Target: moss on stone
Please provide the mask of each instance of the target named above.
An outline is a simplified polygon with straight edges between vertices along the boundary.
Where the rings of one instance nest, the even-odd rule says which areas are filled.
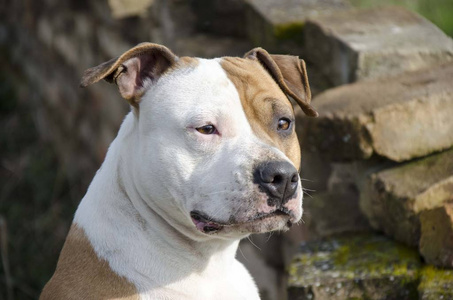
[[[419,271],[421,264],[418,253],[414,250],[390,240],[382,236],[363,234],[359,235],[338,237],[316,242],[311,242],[303,245],[302,251],[294,260],[288,270],[290,291],[294,295],[302,293],[326,293],[335,299],[353,299],[354,297],[362,299],[381,299],[375,297],[375,293],[385,296],[391,295],[402,299],[406,299],[404,295],[416,296],[418,283]]]
[[[296,42],[302,42],[302,34],[305,22],[293,22],[291,23],[278,24],[274,26],[274,35],[277,39],[282,40],[292,40]]]
[[[448,270],[435,268],[434,266],[429,265],[424,267],[423,267],[420,273],[420,284],[418,288],[420,299],[428,300],[435,299],[453,299],[453,270]]]

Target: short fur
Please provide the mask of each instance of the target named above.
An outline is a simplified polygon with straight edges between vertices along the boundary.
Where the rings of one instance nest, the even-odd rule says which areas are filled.
[[[268,197],[253,180],[254,168],[267,162],[284,161],[299,167],[300,155],[294,124],[284,132],[277,132],[278,119],[283,118],[294,122],[294,112],[286,96],[293,97],[311,116],[310,96],[305,70],[301,70],[299,59],[280,57],[275,59],[259,50],[260,56],[248,55],[244,58],[224,58],[209,60],[194,58],[179,58],[163,46],[146,43],[130,50],[118,58],[86,71],[81,85],[88,85],[101,79],[116,82],[123,97],[131,103],[132,109],[125,119],[116,138],[112,143],[102,166],[97,173],[78,208],[54,275],[44,289],[40,299],[259,299],[258,291],[249,273],[235,258],[238,241],[250,234],[287,229],[290,224],[298,222],[302,215],[302,190],[299,178],[296,192],[283,203],[269,202]],[[222,228],[213,232],[202,231],[192,216],[192,212],[201,212]],[[197,129],[207,125],[213,125],[217,130],[211,134],[202,134]]]

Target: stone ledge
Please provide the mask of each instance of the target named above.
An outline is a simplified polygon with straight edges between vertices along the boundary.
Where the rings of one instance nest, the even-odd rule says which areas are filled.
[[[311,242],[303,244],[301,253],[295,257],[289,268],[288,299],[309,299],[313,300],[326,299],[334,300],[353,299],[417,299],[418,270],[420,266],[420,260],[417,252],[396,243],[382,236],[363,235],[333,238],[316,242]]]
[[[346,0],[323,0],[319,1],[303,0],[244,0],[247,4],[246,21],[246,28],[248,36],[254,44],[264,47],[272,51],[281,50],[285,47],[280,43],[291,41],[300,44],[302,43],[304,25],[307,19],[310,18],[351,8],[349,4]]]
[[[313,18],[306,23],[304,30],[304,52],[308,61],[315,65],[330,83],[332,87],[364,79],[377,78],[421,69],[431,65],[453,60],[453,41],[434,25],[419,15],[399,7],[385,7],[372,9],[340,11],[333,14]]]
[[[419,298],[417,299],[424,300],[448,300],[453,299],[453,270],[447,270],[437,269],[431,266],[425,266],[420,273],[420,283],[418,288]]]
[[[438,266],[448,268],[453,268],[453,176],[452,179],[448,185],[444,185],[445,189],[444,188],[445,193],[449,193],[449,198],[450,202],[444,204],[443,206],[428,210],[423,211],[420,215],[421,229],[421,235],[419,247],[420,251],[426,262]]]
[[[323,237],[350,232],[359,232],[370,231],[370,227],[366,218],[361,211],[359,205],[359,196],[357,191],[350,191],[317,193],[311,198],[304,198],[304,209],[307,215],[305,225],[309,230],[310,238],[317,237]]]
[[[453,76],[453,63],[449,63],[427,69],[409,73],[396,77],[374,81],[365,81],[343,86],[329,90],[319,95],[313,100],[313,104],[321,115],[317,118],[306,118],[299,114],[299,121],[306,129],[306,143],[308,148],[321,153],[328,158],[338,161],[366,159],[376,154],[398,162],[424,156],[453,146],[453,85],[450,80]]]
[[[141,16],[145,15],[147,11],[153,4],[155,0],[108,0],[108,3],[112,12],[113,17],[119,19],[129,17],[137,16]]]
[[[420,221],[419,214],[423,211],[442,206],[447,201],[451,199],[453,180],[453,149],[448,151],[396,167],[375,173],[368,177],[367,182],[361,191],[360,202],[361,207],[373,227],[384,232],[390,236],[409,245],[418,246],[420,237]]]

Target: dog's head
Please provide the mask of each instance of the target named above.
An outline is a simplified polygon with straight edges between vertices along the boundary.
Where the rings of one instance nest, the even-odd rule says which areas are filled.
[[[133,106],[134,125],[125,147],[129,178],[137,193],[154,211],[196,234],[223,237],[239,237],[245,234],[285,229],[299,221],[302,215],[302,189],[298,171],[300,163],[300,149],[295,130],[295,116],[289,97],[295,101],[308,116],[317,116],[316,111],[310,105],[310,91],[304,62],[295,56],[281,55],[271,55],[261,48],[252,49],[244,58],[226,57],[210,60],[175,56],[171,51],[160,45],[145,43],[132,48],[121,56],[86,71],[81,84],[86,86],[102,79],[116,83],[122,96]]]

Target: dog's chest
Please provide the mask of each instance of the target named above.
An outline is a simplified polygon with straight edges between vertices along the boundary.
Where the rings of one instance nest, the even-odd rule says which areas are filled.
[[[142,290],[139,295],[141,300],[162,299],[177,299],[200,300],[206,299],[229,300],[233,299],[256,300],[260,299],[255,285],[250,275],[240,263],[236,261],[231,268],[231,272],[226,273],[221,271],[213,272],[204,272],[204,274],[193,274],[185,278],[162,287],[151,286]]]
[[[110,211],[116,208],[113,204],[103,211],[103,216],[96,218],[96,224],[87,225],[88,220],[94,220],[90,212],[97,211],[96,204],[92,202],[90,206],[81,205],[81,207],[76,219],[84,224],[90,240],[99,257],[109,262],[109,266],[114,272],[134,285],[140,298],[144,300],[153,299],[192,299],[196,300],[211,299],[248,299],[259,299],[257,289],[250,275],[243,265],[233,258],[238,244],[233,244],[224,252],[219,252],[208,259],[197,259],[198,255],[189,251],[182,242],[170,245],[167,243],[178,240],[160,230],[153,236],[150,229],[144,229],[134,222],[132,216],[125,213],[131,209],[123,205],[120,213]],[[104,216],[116,215],[115,222],[124,226],[114,227]],[[151,222],[156,230],[156,222]],[[166,242],[161,241],[163,236]]]

